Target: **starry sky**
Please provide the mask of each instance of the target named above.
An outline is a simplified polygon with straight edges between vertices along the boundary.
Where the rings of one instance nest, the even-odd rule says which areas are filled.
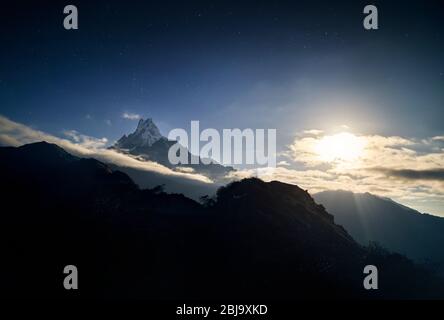
[[[75,1],[79,11],[79,30],[66,31],[62,26],[64,1],[43,2],[39,5],[18,1],[13,6],[2,5],[1,24],[2,57],[0,61],[0,97],[2,115],[56,133],[62,129],[75,128],[87,134],[115,139],[133,124],[121,120],[122,112],[130,112],[154,118],[165,132],[171,127],[186,127],[193,118],[210,127],[279,127],[282,139],[287,139],[296,131],[306,127],[325,127],[346,124],[362,131],[419,136],[439,134],[443,128],[444,75],[443,42],[444,6],[438,2],[378,1],[380,30],[367,32],[362,26],[364,1],[343,2],[339,1],[132,1]],[[233,110],[240,112],[240,116],[233,117]]]
[[[222,128],[276,128],[278,151],[292,144],[298,132],[315,129],[331,132],[344,125],[357,133],[365,135],[396,136],[419,140],[444,135],[444,4],[440,1],[211,1],[41,1],[37,4],[18,0],[1,6],[0,115],[33,128],[57,135],[66,130],[75,130],[91,137],[106,137],[111,144],[123,134],[134,130],[136,122],[127,118],[152,117],[164,135],[174,128],[188,128],[191,120],[200,120],[201,127]],[[379,9],[379,29],[371,31],[363,29],[363,7],[371,3]],[[63,7],[68,4],[75,4],[79,11],[79,29],[68,31],[63,28]]]

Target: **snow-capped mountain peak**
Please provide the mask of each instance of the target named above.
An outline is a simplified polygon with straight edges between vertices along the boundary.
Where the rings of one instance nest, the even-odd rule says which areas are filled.
[[[149,147],[157,141],[163,138],[158,128],[155,124],[151,118],[145,119],[140,119],[137,127],[135,131],[127,136],[125,135],[117,141],[115,147],[121,149],[128,149],[130,150],[137,147]]]

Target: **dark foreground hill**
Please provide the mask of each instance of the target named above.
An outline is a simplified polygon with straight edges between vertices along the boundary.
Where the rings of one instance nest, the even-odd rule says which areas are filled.
[[[154,299],[180,299],[265,298],[282,299],[315,298],[417,298],[444,297],[441,280],[418,267],[402,256],[387,253],[379,248],[365,248],[357,244],[342,227],[335,224],[331,215],[313,201],[309,194],[296,186],[277,182],[266,183],[255,178],[233,183],[218,190],[216,199],[207,199],[202,205],[181,195],[164,193],[160,188],[141,190],[124,174],[113,170],[99,161],[74,157],[55,145],[44,143],[37,143],[17,148],[0,148],[0,164],[2,203],[2,230],[1,234],[3,278],[3,292],[11,296],[48,297],[134,297]],[[363,267],[369,263],[379,267],[379,290],[370,292],[363,289]],[[79,269],[79,291],[66,291],[63,287],[63,267],[72,264]]]

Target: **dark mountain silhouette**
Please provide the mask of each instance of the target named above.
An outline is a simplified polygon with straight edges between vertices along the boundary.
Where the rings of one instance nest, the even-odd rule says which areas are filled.
[[[0,148],[0,164],[2,203],[2,242],[3,290],[13,296],[52,297],[134,297],[158,299],[272,298],[277,299],[318,298],[417,298],[444,297],[442,281],[398,254],[390,254],[378,247],[363,247],[357,244],[344,229],[334,223],[333,218],[321,205],[316,204],[309,194],[296,186],[277,182],[266,183],[255,178],[232,183],[219,189],[215,198],[206,198],[204,206],[179,194],[166,194],[160,187],[141,191],[125,174],[114,170],[99,161],[74,157],[55,145],[44,143],[37,143],[16,148]],[[367,291],[362,288],[363,269],[366,264],[377,264],[380,275],[380,290]],[[79,270],[79,291],[67,291],[63,289],[63,267],[69,264],[75,264]]]
[[[441,246],[444,242],[444,218],[424,214],[395,202],[391,199],[379,197],[368,193],[360,194],[344,191],[326,191],[314,195],[316,201],[323,204],[335,217],[336,222],[344,226],[357,241],[365,245],[372,241],[380,243],[383,247],[406,255],[410,258],[428,264],[444,273],[444,251]]]
[[[183,152],[187,154],[188,164],[172,165],[168,158],[168,152],[171,147],[179,142],[173,141],[169,141],[166,137],[162,136],[159,130],[150,117],[146,120],[140,119],[136,129],[132,134],[122,136],[111,148],[119,151],[143,158],[143,159],[156,162],[173,169],[180,169],[187,168],[204,175],[214,180],[226,181],[225,176],[235,169],[234,168],[214,163],[206,165],[202,163],[199,157],[199,164],[191,164],[191,158],[194,157],[186,148],[182,147]]]

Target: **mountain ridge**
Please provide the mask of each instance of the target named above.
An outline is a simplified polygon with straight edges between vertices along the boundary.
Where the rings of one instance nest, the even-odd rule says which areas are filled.
[[[420,212],[398,203],[392,199],[378,196],[367,193],[354,193],[350,191],[337,190],[335,191],[324,191],[313,195],[316,201],[324,205],[330,213],[334,215],[337,222],[345,227],[360,244],[366,245],[370,242],[377,242],[388,249],[394,251],[399,252],[417,261],[432,263],[439,270],[444,273],[444,254],[437,244],[444,243],[444,218]]]
[[[69,293],[61,285],[63,267],[68,264],[77,265],[82,278],[82,297],[169,299],[247,299],[369,298],[444,297],[440,280],[401,256],[361,246],[340,226],[334,223],[333,217],[306,192],[297,186],[276,181],[268,182],[253,178],[233,182],[219,189],[214,198],[202,205],[179,194],[166,194],[161,187],[142,190],[136,186],[128,176],[97,160],[66,157],[57,146],[43,143],[17,148],[0,148],[0,173],[3,179],[0,191],[3,196],[3,218],[4,232],[0,233],[0,242],[3,246],[4,288],[13,296],[68,297]],[[367,291],[362,288],[362,269],[367,264],[376,264],[381,272],[381,290]],[[34,285],[22,291],[29,279],[23,276],[29,268],[29,261],[40,262],[32,265],[35,274]]]

